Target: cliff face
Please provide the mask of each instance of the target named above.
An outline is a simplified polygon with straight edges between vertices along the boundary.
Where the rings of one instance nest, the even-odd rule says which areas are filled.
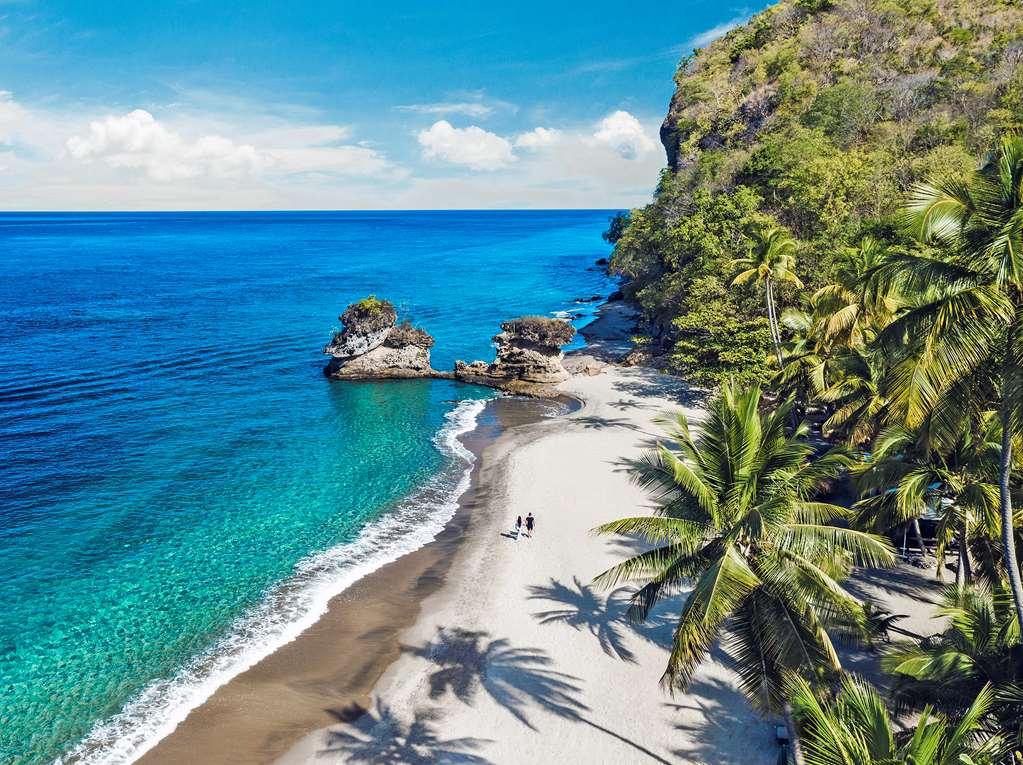
[[[780,295],[782,305],[806,308],[813,291],[832,281],[842,255],[868,235],[890,248],[905,245],[896,217],[909,188],[919,180],[971,170],[1004,130],[1023,127],[1023,9],[1018,2],[993,0],[782,0],[682,62],[675,76],[676,87],[661,133],[669,167],[650,206],[633,211],[611,259],[612,270],[631,278],[630,291],[653,326],[654,352],[666,354],[669,368],[707,385],[729,376],[755,378],[768,346],[756,290],[730,288],[731,260],[746,256],[758,231],[781,226],[797,239],[797,271],[807,289]]]
[[[456,362],[454,374],[456,379],[482,384],[522,393],[541,393],[545,387],[567,380],[569,376],[562,363],[564,357],[560,348],[574,337],[575,329],[565,321],[543,317],[523,317],[502,323],[500,333],[492,338],[497,345],[496,359],[491,363],[476,361],[468,364],[461,361]]]
[[[431,366],[429,353],[435,341],[428,333],[407,323],[396,325],[397,313],[391,303],[371,297],[349,306],[340,317],[343,328],[324,349],[324,353],[332,357],[324,371],[330,377],[336,379],[398,379],[439,376]]]

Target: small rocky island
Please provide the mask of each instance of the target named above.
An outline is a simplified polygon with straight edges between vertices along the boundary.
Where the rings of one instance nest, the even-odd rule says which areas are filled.
[[[426,331],[411,325],[408,321],[398,324],[396,308],[390,302],[371,296],[348,306],[339,318],[343,327],[324,348],[324,353],[332,357],[324,370],[326,375],[334,379],[361,380],[402,379],[447,376],[431,368],[430,351],[435,341]]]
[[[562,346],[572,340],[576,330],[567,321],[539,316],[526,316],[501,323],[502,332],[492,338],[497,345],[496,359],[491,363],[476,361],[469,363],[459,361],[455,363],[454,375],[457,380],[491,386],[512,392],[530,395],[544,395],[550,392],[550,386],[568,379],[570,375],[563,365]]]
[[[576,331],[568,321],[540,316],[526,316],[501,323],[501,333],[493,337],[497,350],[495,361],[456,362],[454,372],[442,372],[431,368],[430,353],[435,341],[429,333],[406,322],[397,324],[397,310],[390,302],[370,296],[348,306],[339,318],[343,327],[324,348],[324,353],[332,358],[323,371],[329,378],[343,380],[370,380],[424,378],[443,378],[483,385],[525,395],[546,396],[554,394],[552,386],[569,378],[570,373],[564,368],[561,347],[573,339]]]

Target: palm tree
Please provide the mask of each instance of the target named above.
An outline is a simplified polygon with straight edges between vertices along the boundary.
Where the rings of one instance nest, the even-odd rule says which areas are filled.
[[[1023,732],[1023,719],[1018,714],[1019,705],[1013,702],[1014,683],[1023,682],[1023,657],[1016,648],[1019,636],[1010,596],[1004,587],[950,587],[945,589],[938,615],[949,619],[949,627],[941,634],[924,640],[918,645],[903,645],[892,649],[883,660],[884,669],[894,678],[891,693],[898,710],[918,710],[930,704],[952,718],[962,716],[981,689],[991,685],[997,692],[991,711],[1005,735],[1017,740]]]
[[[871,456],[857,469],[859,489],[865,498],[854,504],[857,526],[882,532],[910,523],[922,554],[926,555],[919,524],[919,517],[933,506],[939,519],[936,536],[937,575],[941,576],[944,552],[953,540],[957,541],[959,560],[956,579],[964,583],[973,577],[969,554],[972,531],[994,527],[997,514],[998,489],[994,481],[999,450],[997,418],[979,414],[973,419],[965,409],[956,441],[946,446],[931,439],[932,431],[925,427],[915,432],[898,425],[890,427],[877,438]],[[972,431],[968,418],[980,425]]]
[[[692,585],[682,607],[662,683],[671,688],[686,688],[696,668],[717,641],[723,640],[734,661],[744,693],[758,708],[780,709],[784,672],[795,669],[842,669],[827,630],[832,625],[863,627],[863,607],[840,583],[855,563],[877,566],[893,564],[894,556],[889,544],[874,535],[827,524],[847,512],[844,508],[811,500],[822,481],[832,479],[850,462],[843,450],[832,450],[818,457],[805,439],[805,423],[788,436],[784,425],[792,405],[791,399],[772,411],[760,412],[761,392],[758,388],[743,390],[729,382],[712,403],[699,437],[694,438],[684,415],[677,416],[669,433],[678,451],[662,446],[631,465],[634,481],[654,493],[657,515],[626,518],[597,527],[595,533],[639,535],[658,545],[605,571],[595,581],[608,589],[623,580],[641,581],[628,614],[635,620],[644,620],[655,603]]]
[[[783,364],[770,380],[771,390],[782,398],[792,397],[795,403],[794,410],[798,416],[804,414],[810,401],[820,395],[824,388],[824,375],[825,361],[818,351],[812,317],[799,309],[789,308],[782,313],[781,322],[789,331],[791,339],[782,345]]]
[[[900,293],[925,296],[886,328],[879,338],[889,353],[910,343],[914,351],[893,369],[891,393],[911,427],[921,422],[947,389],[986,363],[999,363],[1002,444],[999,484],[1002,548],[1017,621],[1023,626],[1023,582],[1015,547],[1011,496],[1012,442],[1023,426],[1023,341],[1020,331],[1023,318],[1023,135],[1007,134],[989,160],[966,180],[950,178],[914,188],[906,213],[907,226],[922,243],[939,247],[939,252],[895,256],[878,268],[878,278],[897,287]]]
[[[873,438],[886,414],[889,403],[884,386],[885,362],[883,355],[871,348],[855,346],[844,349],[831,359],[826,368],[824,377],[827,383],[819,395],[820,400],[835,407],[834,411],[823,424],[822,429],[826,436],[843,435],[850,447],[861,447]]]
[[[983,687],[965,713],[954,725],[926,706],[914,728],[901,735],[895,733],[892,719],[879,693],[867,682],[853,676],[845,676],[834,699],[822,701],[806,680],[800,677],[791,677],[787,685],[796,722],[805,765],[999,765],[1008,748],[1002,736],[985,731],[984,720],[994,702],[991,686]]]
[[[862,347],[872,339],[873,327],[887,324],[896,309],[897,301],[883,290],[874,275],[887,255],[880,241],[867,235],[862,239],[857,248],[846,251],[835,269],[835,282],[818,289],[810,299],[815,319],[815,330],[825,350],[835,347]]]
[[[771,227],[757,235],[755,244],[749,256],[733,260],[731,266],[740,270],[732,280],[731,285],[741,284],[756,280],[763,283],[767,316],[779,367],[783,366],[779,314],[775,301],[774,288],[775,283],[789,282],[801,289],[803,285],[794,272],[795,260],[796,242],[788,232],[781,228]]]

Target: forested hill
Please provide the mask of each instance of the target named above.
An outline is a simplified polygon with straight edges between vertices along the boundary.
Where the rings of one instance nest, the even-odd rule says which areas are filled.
[[[665,366],[700,383],[713,384],[729,374],[747,380],[767,374],[771,343],[761,290],[755,282],[731,287],[737,259],[745,256],[775,226],[794,237],[795,272],[802,283],[779,284],[778,306],[809,309],[814,293],[837,276],[853,252],[867,240],[889,249],[904,246],[896,216],[912,183],[932,177],[947,177],[972,170],[1006,130],[1018,129],[1023,121],[1023,9],[1018,2],[978,0],[783,0],[681,63],[676,75],[676,90],[661,132],[669,161],[651,205],[631,213],[629,226],[608,232],[616,247],[611,268],[631,278],[629,287],[653,323],[652,348]]]

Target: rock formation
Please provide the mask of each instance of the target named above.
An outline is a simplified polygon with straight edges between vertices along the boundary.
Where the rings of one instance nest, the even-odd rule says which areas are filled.
[[[396,379],[444,376],[432,369],[430,362],[430,349],[435,342],[428,333],[407,323],[397,324],[397,312],[390,302],[370,296],[349,306],[340,317],[344,329],[337,333],[324,349],[324,353],[332,357],[324,371],[330,378],[351,380]]]
[[[563,355],[560,348],[574,337],[575,330],[567,321],[537,316],[520,318],[501,323],[502,332],[493,338],[497,346],[496,359],[491,363],[476,361],[471,363],[455,362],[454,378],[467,382],[487,385],[518,393],[542,395],[550,390],[549,386],[567,380],[569,375],[562,363]]]

